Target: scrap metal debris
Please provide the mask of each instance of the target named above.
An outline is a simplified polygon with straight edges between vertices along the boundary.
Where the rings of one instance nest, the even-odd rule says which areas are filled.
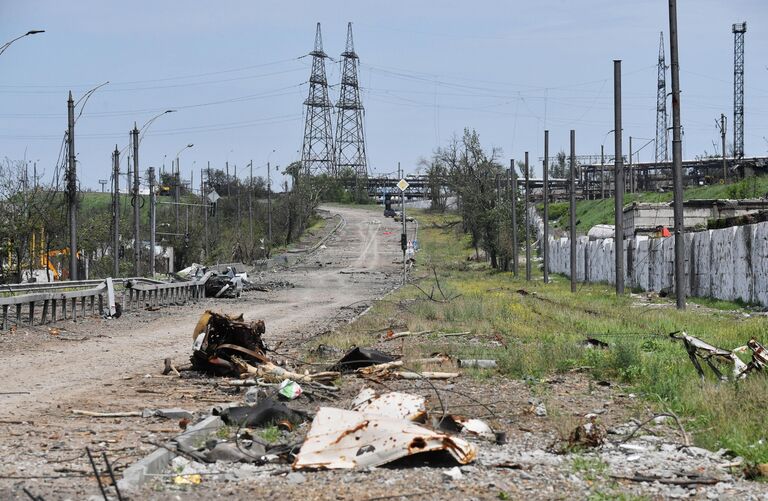
[[[752,337],[746,345],[732,350],[728,350],[716,347],[684,332],[672,332],[670,338],[682,340],[690,359],[702,380],[705,376],[700,360],[704,361],[710,368],[719,380],[729,380],[718,365],[731,365],[731,375],[734,380],[743,379],[752,371],[762,371],[768,364],[768,352],[765,347]],[[741,360],[737,354],[747,352],[752,351],[752,359],[748,364]]]
[[[200,371],[212,373],[219,375],[239,375],[240,373],[232,362],[232,356],[236,354],[245,360],[257,363],[269,361],[265,355],[266,347],[261,337],[265,332],[265,325],[263,321],[245,322],[242,314],[236,317],[207,310],[201,317],[193,332],[193,353],[191,360],[193,367]]]
[[[294,424],[299,424],[305,421],[307,417],[305,413],[294,410],[282,403],[269,398],[261,401],[255,406],[241,406],[222,408],[224,409],[214,408],[214,415],[218,415],[225,424],[236,426],[254,427],[263,426],[284,421],[290,422]]]
[[[352,401],[352,410],[365,413],[420,422],[424,421],[426,417],[426,398],[416,395],[397,392],[389,392],[381,395],[371,388],[364,387]]]
[[[475,446],[463,439],[446,434],[433,431],[407,420],[378,415],[327,407],[321,407],[314,419],[306,439],[293,464],[293,470],[308,469],[342,469],[376,467],[407,456],[432,451],[446,451],[460,464],[467,464],[475,460],[477,453]]]

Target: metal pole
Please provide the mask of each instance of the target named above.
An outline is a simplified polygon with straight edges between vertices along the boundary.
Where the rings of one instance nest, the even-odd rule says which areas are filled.
[[[720,128],[721,132],[722,148],[723,170],[723,180],[725,181],[727,178],[727,172],[726,149],[726,118],[724,114],[721,114]]]
[[[78,276],[77,261],[77,184],[74,131],[75,120],[74,117],[74,103],[71,91],[70,91],[67,103],[68,111],[68,131],[67,135],[68,147],[68,161],[67,190],[68,200],[70,236],[69,243],[70,258],[69,261],[69,276],[70,280],[77,280]]]
[[[500,207],[502,198],[501,189],[501,174],[497,173],[495,177],[496,201],[495,207],[498,208]],[[499,239],[500,232],[501,220],[502,220],[500,210],[497,213],[497,227],[496,234],[497,232],[496,245],[497,249],[501,248],[500,247],[500,237]],[[501,269],[501,262],[498,258],[498,251],[497,254],[497,269]]]
[[[119,158],[120,154],[117,145],[113,154],[113,176],[114,188],[113,211],[113,277],[120,277],[119,267],[120,231],[119,233],[120,213],[120,205],[119,168],[120,162]]]
[[[682,147],[681,138],[680,95],[679,78],[679,67],[677,29],[677,17],[676,0],[669,0],[670,47],[671,57],[672,101],[673,127],[673,177],[674,201],[675,251],[675,270],[674,274],[675,282],[676,305],[678,309],[685,309],[686,303],[685,278],[685,271],[684,266],[685,256],[683,197]]]
[[[513,250],[512,269],[514,277],[518,277],[518,253],[519,249],[518,238],[517,215],[517,176],[515,170],[514,159],[510,159],[511,179],[512,192],[511,196],[512,202],[512,244]]]
[[[226,176],[227,184],[227,196],[230,197],[231,195],[231,185],[229,175],[228,161],[229,160],[225,161]]]
[[[614,190],[615,202],[614,206],[615,214],[614,220],[615,224],[614,244],[615,248],[615,287],[617,295],[624,295],[624,289],[623,209],[624,183],[624,175],[622,153],[622,127],[621,104],[621,60],[614,60],[614,141],[615,173]]]
[[[529,156],[527,150],[525,153],[525,201],[524,206],[525,210],[524,219],[525,224],[526,254],[526,281],[531,281],[531,247],[530,236],[529,205],[530,201],[529,192]]]
[[[156,239],[156,208],[155,179],[155,168],[150,166],[148,170],[149,180],[150,214],[150,243],[149,262],[150,260],[149,270],[152,277],[155,275],[155,267],[156,257],[155,253]]]
[[[402,231],[401,244],[403,256],[403,286],[405,286],[407,279],[407,264],[406,260],[407,238],[406,220],[405,207],[405,192],[404,189],[401,193],[401,209]]]
[[[141,246],[140,223],[140,210],[141,202],[139,190],[140,177],[139,176],[139,162],[138,158],[139,144],[139,131],[135,124],[132,132],[133,140],[133,194],[134,216],[134,276],[140,276],[140,256]]]
[[[179,220],[179,214],[180,192],[180,171],[179,158],[177,155],[176,162],[176,172],[174,176],[174,190],[175,212],[175,224],[176,228],[175,232],[178,234],[180,229]]]
[[[577,290],[576,265],[576,252],[577,248],[576,235],[576,186],[575,182],[576,172],[575,141],[575,130],[570,130],[570,204],[569,211],[570,253],[570,278],[571,292],[575,293]]]
[[[204,244],[205,255],[206,261],[209,257],[208,242],[209,238],[208,223],[208,215],[210,203],[207,197],[207,193],[203,193],[203,203],[206,205],[204,215],[204,231],[205,235]],[[210,183],[210,162],[207,162],[207,182]]]
[[[267,162],[268,188],[268,240],[269,244],[268,249],[268,258],[271,253],[272,239],[272,223],[271,200],[271,167],[269,162]]]
[[[549,225],[548,221],[549,217],[549,190],[548,181],[549,177],[548,168],[549,138],[549,130],[544,130],[544,152],[543,175],[543,231],[544,229],[542,246],[543,252],[543,277],[544,283],[549,283]]]
[[[252,200],[253,198],[253,164],[252,159],[249,164],[250,166],[250,173],[248,195],[249,228],[250,242],[251,252],[254,248],[254,237],[253,214]]]

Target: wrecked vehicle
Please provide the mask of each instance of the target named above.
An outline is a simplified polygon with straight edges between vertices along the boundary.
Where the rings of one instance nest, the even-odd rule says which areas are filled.
[[[218,375],[232,375],[239,376],[239,372],[232,360],[232,356],[236,355],[246,361],[257,363],[270,362],[265,355],[266,347],[261,337],[265,332],[265,325],[263,320],[246,322],[242,314],[236,317],[207,310],[200,318],[193,332],[193,353],[191,359],[192,366],[197,370]]]
[[[730,366],[731,377],[735,380],[743,379],[753,371],[763,371],[768,363],[768,350],[753,337],[745,345],[732,350],[728,350],[716,347],[698,338],[688,335],[684,330],[668,334],[672,339],[682,340],[689,357],[699,376],[703,379],[705,374],[700,361],[704,361],[710,368],[718,379],[724,381],[729,379],[718,365]],[[736,353],[744,353],[748,351],[752,351],[752,359],[748,364],[741,360]]]

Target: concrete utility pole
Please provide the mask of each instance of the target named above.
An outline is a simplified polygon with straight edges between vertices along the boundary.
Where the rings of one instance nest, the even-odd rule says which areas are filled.
[[[629,177],[630,193],[634,193],[635,189],[634,188],[633,162],[632,136],[629,136],[629,162],[628,169]]]
[[[67,185],[68,207],[69,211],[70,241],[69,249],[70,253],[69,266],[69,270],[70,280],[77,280],[78,271],[77,268],[77,183],[74,132],[75,119],[74,118],[74,103],[71,91],[70,91],[67,103],[68,111],[68,131],[67,136],[68,158]]]
[[[180,229],[179,218],[180,190],[180,171],[179,158],[177,155],[176,162],[176,169],[174,175],[174,197],[175,219],[175,231],[178,235]]]
[[[677,28],[677,17],[676,0],[669,0],[670,47],[671,58],[672,103],[673,125],[673,173],[675,244],[675,270],[674,274],[675,282],[676,305],[679,310],[685,309],[686,305],[685,276],[685,250],[684,227],[682,154],[680,103],[679,70]]]
[[[204,211],[204,248],[206,260],[209,255],[208,243],[209,239],[208,222],[208,214],[211,204],[208,198],[208,189],[210,189],[210,162],[207,162],[207,186],[204,190],[203,197],[203,203],[205,204]],[[201,183],[202,181],[202,173],[201,175]]]
[[[570,130],[570,197],[569,220],[570,244],[570,272],[571,292],[574,293],[577,291],[576,268],[576,252],[577,248],[576,241],[576,187],[575,183],[576,171],[575,140],[575,130]]]
[[[132,198],[134,213],[134,276],[140,276],[141,269],[140,264],[141,241],[140,228],[140,211],[141,207],[140,190],[139,162],[138,158],[139,142],[139,131],[135,123],[132,133],[133,149],[133,194]]]
[[[156,239],[156,204],[157,202],[155,192],[155,168],[150,166],[148,170],[149,184],[150,210],[150,248],[149,257],[150,263],[149,270],[152,277],[155,275],[155,267],[156,257],[155,253]]]
[[[496,201],[495,207],[498,208],[501,204],[502,197],[501,188],[501,174],[497,173],[495,177]],[[500,230],[501,222],[501,210],[497,214],[497,221],[498,227]],[[500,244],[501,242],[499,237],[500,233],[498,230],[496,239],[497,243],[497,248],[500,248]],[[497,260],[497,268],[501,269],[501,262]]]
[[[253,193],[253,164],[252,159],[249,163],[250,171],[249,181],[248,198],[249,229],[250,242],[251,252],[253,251],[254,245],[254,238],[253,215],[253,209],[252,205]]]
[[[624,295],[624,263],[623,230],[623,207],[624,185],[624,174],[622,154],[622,127],[621,104],[621,60],[614,60],[614,137],[615,141],[614,152],[615,173],[614,177],[615,215],[614,219],[615,223],[614,245],[615,249],[615,287],[617,295]]]
[[[721,114],[719,126],[720,131],[721,135],[722,149],[723,178],[724,182],[727,178],[727,171],[726,148],[726,136],[727,120],[725,115]]]
[[[525,215],[524,219],[525,225],[526,251],[526,281],[531,281],[531,253],[529,209],[530,209],[529,205],[530,201],[529,193],[530,189],[529,184],[529,155],[526,150],[525,155]]]
[[[113,156],[113,179],[114,187],[113,210],[113,277],[119,277],[119,268],[120,258],[119,254],[120,244],[120,234],[119,230],[120,218],[120,195],[119,178],[120,154],[117,144]]]
[[[543,216],[543,230],[544,230],[542,246],[543,252],[543,277],[544,283],[549,283],[549,225],[548,221],[549,215],[549,191],[548,180],[549,176],[548,169],[549,141],[549,130],[544,130],[544,150],[543,173],[543,197],[544,201]]]
[[[517,176],[515,170],[514,159],[510,159],[511,180],[510,178],[511,186],[512,214],[512,242],[513,252],[512,269],[514,277],[518,277],[518,257],[519,249],[517,219]]]
[[[267,162],[268,192],[268,238],[269,244],[268,251],[268,258],[271,253],[272,239],[272,222],[271,199],[271,166],[269,162]]]

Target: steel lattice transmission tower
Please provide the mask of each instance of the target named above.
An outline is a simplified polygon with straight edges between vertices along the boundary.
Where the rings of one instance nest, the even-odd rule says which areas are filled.
[[[655,159],[657,166],[661,163],[668,161],[668,130],[667,109],[666,72],[663,31],[660,34],[660,43],[658,61],[657,96],[656,131]]]
[[[734,158],[743,158],[744,154],[744,35],[747,31],[746,22],[733,24],[732,31],[734,34],[734,118],[733,122],[734,136]]]
[[[342,68],[340,94],[336,105],[337,109],[336,136],[336,167],[339,171],[343,169],[351,169],[360,177],[367,176],[367,164],[363,123],[364,108],[361,102],[358,75],[358,56],[354,50],[352,27],[352,23],[348,23],[347,37],[345,50],[341,55],[343,59]]]
[[[305,126],[302,153],[302,167],[307,174],[323,171],[333,175],[336,173],[331,116],[331,103],[329,97],[325,66],[325,60],[328,56],[322,49],[321,23],[317,23],[314,50],[308,54],[312,56],[312,69],[309,81],[309,96],[304,102],[306,109]]]

